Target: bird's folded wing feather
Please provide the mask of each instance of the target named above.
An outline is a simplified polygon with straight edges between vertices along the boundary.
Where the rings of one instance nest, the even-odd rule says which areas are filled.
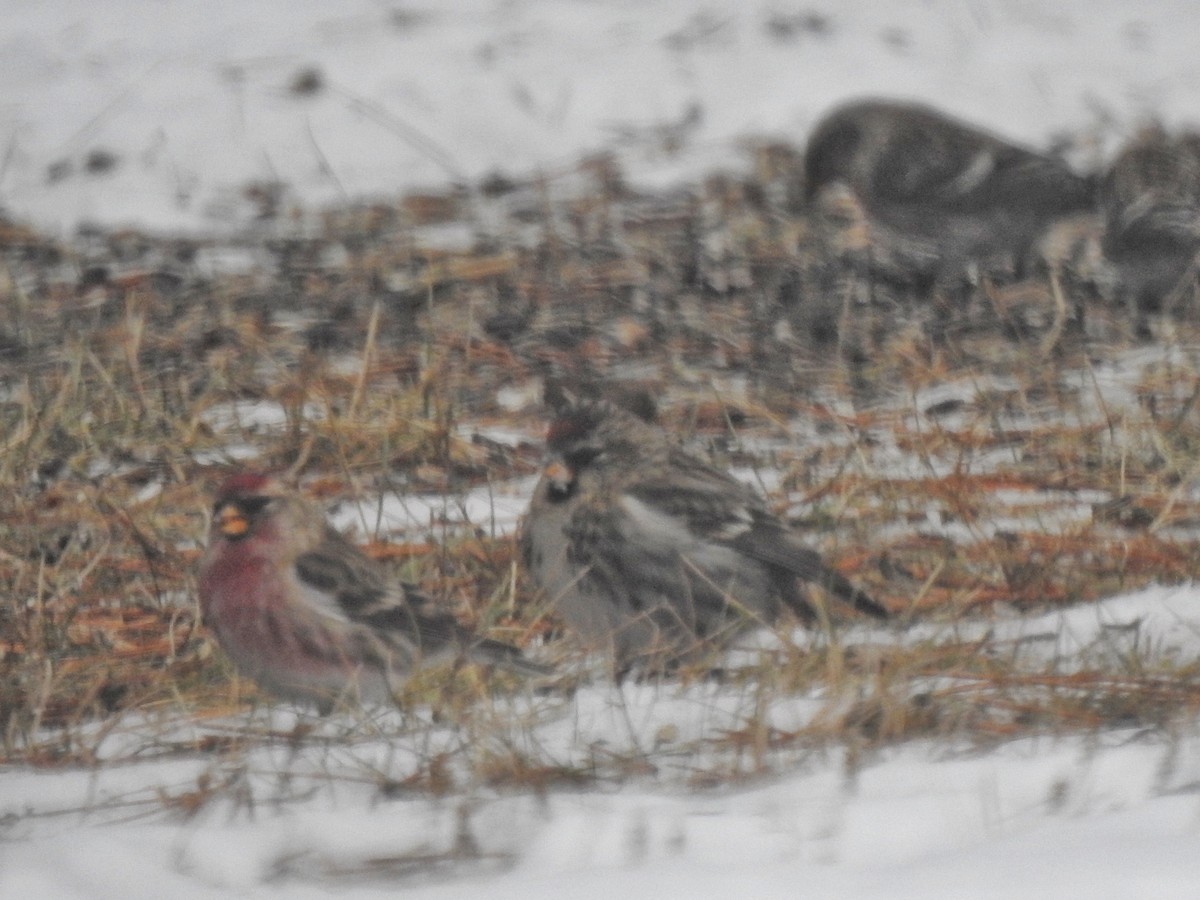
[[[798,538],[776,523],[755,526],[728,543],[747,555],[764,563],[790,571],[803,580],[816,584],[860,611],[878,619],[890,618],[888,611],[839,572],[828,565],[817,552],[801,544]]]
[[[391,605],[389,585],[376,564],[345,538],[330,528],[319,546],[297,557],[296,574],[307,589],[327,595],[331,615],[352,620]]]
[[[863,612],[877,618],[888,618],[890,613],[838,572],[827,565],[818,553],[807,547],[777,520],[754,491],[720,470],[693,464],[670,481],[642,482],[628,486],[625,493],[660,513],[677,519],[699,538],[728,546],[759,562],[791,572],[799,578],[819,585]]]
[[[330,529],[320,547],[300,556],[296,562],[297,574],[313,599],[322,598],[323,612],[343,621],[363,624],[381,634],[391,633],[427,650],[439,649],[462,638],[462,630],[450,613],[427,609],[429,603],[420,595],[403,589],[389,580],[379,565],[336,531]]]
[[[754,510],[761,510],[762,515],[769,515],[761,500],[753,490],[726,473],[688,457],[683,463],[674,467],[670,478],[639,481],[626,486],[624,493],[661,514],[678,520],[691,533],[704,540],[729,540],[754,525]]]
[[[464,649],[479,662],[501,664],[528,674],[547,674],[551,669],[525,659],[519,649],[498,641],[477,638],[461,626],[451,613],[437,607],[414,587],[391,582],[380,567],[337,531],[330,529],[319,548],[301,555],[296,562],[297,572],[309,595],[324,613],[340,620],[364,625],[378,635],[401,640],[426,653],[436,653],[449,647]]]

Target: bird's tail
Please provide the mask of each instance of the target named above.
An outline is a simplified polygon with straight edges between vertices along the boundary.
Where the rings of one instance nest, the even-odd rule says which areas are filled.
[[[881,604],[863,591],[852,584],[844,575],[824,565],[823,571],[812,580],[824,589],[861,612],[879,620],[887,620],[892,618],[891,613]]]
[[[891,619],[891,613],[877,601],[855,586],[843,575],[829,566],[820,555],[800,542],[791,533],[779,528],[761,528],[750,530],[730,543],[735,549],[769,566],[777,567],[807,582],[816,584],[847,604],[869,616],[881,620]]]

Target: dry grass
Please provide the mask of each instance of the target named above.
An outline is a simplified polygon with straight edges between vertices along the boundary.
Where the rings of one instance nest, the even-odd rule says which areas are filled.
[[[562,186],[552,178],[474,201],[504,212],[510,231],[470,252],[430,249],[420,216],[447,204],[400,202],[326,213],[306,237],[244,239],[274,262],[270,273],[205,275],[196,259],[223,249],[126,234],[101,236],[102,247],[54,243],[20,228],[5,231],[0,299],[11,325],[0,336],[0,723],[0,763],[89,764],[110,727],[132,718],[220,723],[257,702],[252,686],[236,680],[198,620],[193,578],[211,487],[238,458],[299,473],[312,493],[328,500],[433,491],[452,498],[536,472],[538,406],[505,400],[501,389],[530,398],[546,375],[639,382],[666,398],[664,420],[721,461],[784,475],[771,497],[844,568],[908,622],[987,619],[997,608],[1035,613],[1195,575],[1200,381],[1191,322],[1172,322],[1172,339],[1136,351],[1119,316],[1085,336],[1057,322],[1014,339],[993,303],[965,304],[936,342],[926,332],[928,302],[878,290],[878,306],[835,305],[842,337],[831,343],[795,309],[795,291],[811,299],[820,248],[804,219],[771,205],[772,185],[715,180],[684,199],[633,197],[606,167],[592,160]],[[564,694],[515,712],[519,686],[475,672],[433,673],[411,685],[411,708],[426,710],[425,727],[384,731],[388,738],[420,743],[436,728],[458,729],[453,749],[431,747],[399,780],[386,765],[376,773],[380,792],[451,793],[465,782],[534,790],[681,770],[697,785],[755,776],[837,745],[861,751],[921,736],[976,744],[1023,735],[1135,724],[1159,728],[1200,708],[1194,663],[1171,666],[1144,652],[1068,671],[1056,663],[1035,664],[988,639],[853,645],[818,635],[728,675],[720,688],[738,699],[736,723],[700,735],[642,734],[581,759],[541,744],[536,730],[572,704]],[[496,537],[489,521],[406,536],[378,534],[364,515],[369,550],[455,609],[464,621],[515,642],[558,641],[558,625],[524,581],[510,537]],[[132,753],[234,754],[280,742],[331,741],[329,728],[228,732],[215,725],[201,737],[167,738],[154,728]],[[1120,407],[1100,386],[1104,359],[1143,354]],[[219,778],[158,801],[185,814],[237,786]],[[792,729],[778,726],[774,710],[797,697],[817,703],[817,713]],[[478,436],[478,429],[503,426],[530,435],[514,446]],[[331,740],[378,739],[367,719],[355,719]],[[1037,278],[1008,294],[1051,302],[1053,292]],[[702,673],[686,673],[665,695],[707,683]],[[812,432],[805,440],[781,437],[789,420]]]

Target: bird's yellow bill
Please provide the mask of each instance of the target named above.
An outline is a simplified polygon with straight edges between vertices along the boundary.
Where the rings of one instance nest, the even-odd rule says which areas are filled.
[[[245,534],[249,528],[249,521],[234,504],[226,504],[217,511],[215,521],[218,531],[227,537],[239,537]]]

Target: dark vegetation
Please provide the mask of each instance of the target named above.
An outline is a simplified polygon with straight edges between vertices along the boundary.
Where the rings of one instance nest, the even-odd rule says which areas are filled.
[[[1113,170],[1079,182],[1091,201],[1023,220],[1019,243],[994,216],[945,253],[945,199],[962,234],[979,211],[925,179],[915,201],[850,172],[815,185],[798,148],[754,146],[745,175],[720,174],[670,194],[650,195],[628,187],[615,160],[601,156],[531,181],[498,173],[478,185],[323,211],[290,209],[272,184],[246,188],[262,200],[263,222],[255,232],[219,240],[88,230],[60,243],[11,220],[0,224],[0,736],[0,761],[86,762],[76,729],[127,713],[178,708],[203,717],[235,712],[253,689],[235,682],[197,620],[193,576],[212,486],[235,464],[287,470],[328,504],[431,492],[454,498],[536,473],[546,383],[650,391],[666,424],[719,462],[783,476],[769,496],[826,555],[907,621],[986,617],[999,610],[1039,612],[1196,575],[1200,373],[1196,360],[1196,196],[1159,182],[1192,178],[1186,141],[1147,134]],[[756,760],[772,747],[833,740],[868,743],[936,732],[990,739],[1038,729],[1162,723],[1200,704],[1194,663],[1166,668],[1137,647],[1101,665],[1024,667],[1014,649],[973,642],[859,650],[822,640],[782,664],[748,672],[765,691],[801,693],[849,679],[864,686],[861,700],[790,734],[754,722],[717,740]],[[367,514],[358,538],[473,624],[519,642],[561,639],[560,627],[515,567],[514,541],[480,520],[459,528],[436,520],[405,534],[378,532]],[[515,756],[489,757],[488,778],[527,782],[586,777]],[[901,166],[884,147],[862,165]],[[301,72],[295,90],[321,87]],[[525,437],[498,441],[499,427]]]

